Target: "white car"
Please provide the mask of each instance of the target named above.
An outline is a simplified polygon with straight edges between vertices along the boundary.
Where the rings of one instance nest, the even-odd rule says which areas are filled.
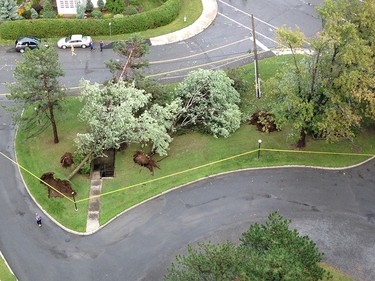
[[[76,47],[80,47],[84,48],[89,47],[92,40],[90,36],[76,35],[71,35],[71,36],[59,39],[60,40],[56,43],[58,47],[64,49],[72,47],[70,46]]]

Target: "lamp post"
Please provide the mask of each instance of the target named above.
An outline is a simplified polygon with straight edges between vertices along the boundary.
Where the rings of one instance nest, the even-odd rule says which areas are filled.
[[[257,159],[259,160],[260,156],[260,152],[262,140],[260,138],[258,141],[258,155]]]
[[[73,190],[72,195],[75,207],[75,211],[79,211],[78,210],[75,198],[75,193]]]
[[[112,34],[111,26],[113,24],[110,22],[109,21],[109,26],[110,38]]]

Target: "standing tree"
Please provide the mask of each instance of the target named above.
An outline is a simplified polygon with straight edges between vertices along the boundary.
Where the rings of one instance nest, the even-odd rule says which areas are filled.
[[[59,141],[54,111],[59,104],[64,94],[63,90],[59,85],[58,78],[64,75],[59,63],[57,51],[53,48],[42,48],[31,51],[26,51],[23,55],[23,60],[18,62],[14,72],[16,83],[13,84],[9,83],[7,85],[10,90],[10,99],[17,101],[17,103],[23,103],[32,105],[35,109],[31,120],[36,121],[41,126],[45,121],[45,117],[50,124],[51,124],[53,132],[54,143],[58,143]]]
[[[99,6],[100,11],[104,11],[103,10],[105,6],[104,0],[98,0],[97,2],[98,8]]]
[[[329,278],[329,274],[319,265],[322,255],[318,250],[314,242],[306,236],[300,236],[296,230],[289,230],[290,220],[286,220],[276,212],[270,214],[266,223],[262,225],[257,223],[251,226],[248,231],[242,234],[241,244],[237,246],[231,242],[227,242],[223,244],[199,243],[198,250],[190,246],[188,248],[188,254],[178,256],[176,261],[168,270],[164,280],[171,281],[210,280],[221,280],[225,281],[240,280],[262,280],[266,281],[283,280],[307,280],[314,281],[321,280],[325,277]]]
[[[43,6],[43,17],[46,18],[54,18],[56,15],[56,13],[53,8],[51,2],[51,0],[45,0]]]
[[[91,12],[94,8],[94,6],[91,0],[87,0],[85,9],[87,10],[85,11]]]
[[[18,7],[15,1],[13,0],[0,0],[0,21],[12,20],[16,20],[20,19],[20,16],[18,14]]]
[[[291,123],[296,132],[297,146],[304,147],[306,143],[306,135],[311,134],[321,136],[330,141],[335,141],[341,138],[352,138],[356,129],[361,126],[361,120],[365,117],[375,118],[375,98],[373,94],[375,79],[374,71],[375,67],[374,59],[375,55],[373,40],[374,23],[372,16],[375,11],[375,4],[372,0],[363,2],[346,0],[331,1],[327,0],[324,5],[319,11],[323,18],[324,25],[322,33],[312,41],[313,54],[307,58],[296,54],[296,49],[302,46],[303,36],[299,31],[295,32],[285,29],[278,29],[279,41],[293,51],[294,65],[283,71],[275,78],[268,81],[267,91],[275,97],[275,102],[270,106],[275,117],[275,121],[279,128]]]
[[[241,113],[238,106],[240,99],[239,94],[232,85],[233,81],[221,70],[215,71],[201,69],[190,73],[184,81],[179,84],[175,91],[175,96],[181,103],[182,108],[176,119],[175,124],[176,128],[195,126],[197,125],[203,127],[204,131],[209,132],[215,136],[227,137],[240,127],[241,117]]]
[[[105,63],[107,66],[114,75],[114,79],[116,82],[122,80],[129,81],[142,76],[140,70],[144,67],[148,65],[147,60],[143,57],[149,52],[149,46],[142,37],[138,34],[134,34],[126,41],[119,41],[114,43],[113,49],[119,56],[123,57],[123,61],[119,61],[112,59]]]

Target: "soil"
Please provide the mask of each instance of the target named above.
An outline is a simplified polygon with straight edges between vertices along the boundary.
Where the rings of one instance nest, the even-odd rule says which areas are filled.
[[[52,172],[48,172],[43,174],[40,178],[40,182],[48,187],[48,197],[50,198],[63,197],[62,193],[66,196],[70,197],[74,194],[75,196],[76,192],[72,189],[70,182],[67,180],[62,180],[54,177],[54,173]],[[52,186],[53,188],[49,187]]]
[[[249,122],[251,125],[255,125],[257,127],[258,131],[265,132],[271,132],[278,131],[277,127],[273,120],[275,118],[272,114],[265,111],[260,111],[253,113]]]
[[[136,151],[136,152],[133,156],[133,161],[137,164],[143,167],[146,167],[154,176],[154,169],[156,168],[160,169],[160,168],[156,163],[156,161],[152,159],[153,158],[142,151]]]
[[[67,152],[60,158],[60,162],[64,168],[70,167],[74,162],[73,159],[72,153],[68,152]]]

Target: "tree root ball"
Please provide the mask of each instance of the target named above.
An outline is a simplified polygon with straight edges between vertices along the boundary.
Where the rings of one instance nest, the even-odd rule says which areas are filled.
[[[154,176],[154,169],[156,168],[160,169],[159,167],[154,160],[150,156],[146,154],[142,151],[136,151],[136,152],[133,156],[133,161],[137,164],[143,167],[146,167]]]
[[[72,153],[68,152],[67,152],[60,158],[60,162],[64,168],[70,167],[74,162],[73,159]]]
[[[40,178],[40,182],[48,187],[48,197],[50,198],[63,197],[63,195],[70,197],[74,194],[75,196],[76,192],[72,189],[70,182],[67,180],[62,180],[54,177],[54,173],[52,172],[48,172],[43,174]],[[52,186],[53,188],[50,187]]]

